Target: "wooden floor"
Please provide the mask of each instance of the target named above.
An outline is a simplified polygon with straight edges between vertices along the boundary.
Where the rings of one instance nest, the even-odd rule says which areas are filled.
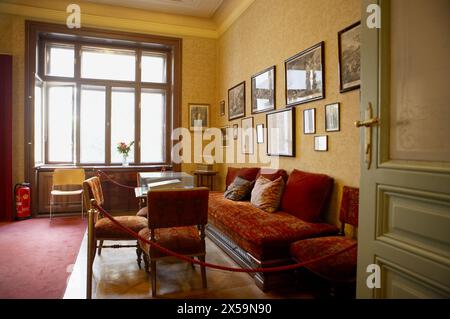
[[[308,299],[312,298],[312,294],[308,292],[303,292],[293,287],[287,287],[281,290],[264,293],[255,285],[253,280],[248,274],[227,272],[213,269],[207,269],[208,289],[202,289],[199,265],[193,269],[189,264],[175,260],[157,262],[157,298],[203,299],[212,298],[237,299],[284,298],[297,298]],[[104,249],[101,256],[96,256],[94,265],[93,298],[103,299],[108,298],[151,298],[151,286],[149,278],[144,270],[139,270],[136,261],[135,248],[124,248],[122,249]],[[85,299],[86,270],[86,247],[87,239],[85,235],[64,296],[65,299]],[[213,263],[235,267],[239,267],[232,260],[213,243],[207,238],[207,261]]]

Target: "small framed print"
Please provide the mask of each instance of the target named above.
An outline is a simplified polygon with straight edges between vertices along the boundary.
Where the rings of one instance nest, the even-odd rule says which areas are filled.
[[[222,142],[222,146],[224,147],[228,147],[229,145],[229,139],[228,134],[229,126],[220,128],[221,132]]]
[[[315,136],[314,143],[314,150],[317,151],[325,152],[328,151],[328,136],[324,135],[325,136]]]
[[[187,106],[189,106],[189,125],[191,132],[195,129],[202,129],[202,130],[209,127],[209,104],[197,104],[191,103]]]
[[[334,104],[325,105],[325,130],[328,132],[335,132],[340,130],[340,104],[338,103],[332,103]]]
[[[239,129],[237,128],[239,128],[238,124],[233,124],[233,139],[236,140],[238,139],[238,133]]]
[[[315,112],[315,108],[311,108],[313,109],[305,109],[303,112],[303,122],[304,134],[315,134],[316,132],[315,124],[316,120]]]
[[[254,152],[254,137],[253,132],[254,134],[253,125],[253,117],[250,117],[242,119],[241,125],[242,129],[242,154],[253,154]]]
[[[220,116],[224,116],[225,114],[225,102],[223,99],[220,103]]]
[[[236,119],[240,118],[245,117],[245,80],[232,88],[228,90],[228,117],[230,121]]]
[[[251,96],[252,108],[251,112],[254,114],[274,110],[275,108],[275,66],[266,69],[253,76],[251,79]]]
[[[263,144],[264,142],[264,124],[260,124],[256,125],[257,145],[258,144]]]

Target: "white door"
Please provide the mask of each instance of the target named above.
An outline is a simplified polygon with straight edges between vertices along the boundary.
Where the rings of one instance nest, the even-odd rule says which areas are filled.
[[[380,122],[361,127],[361,159],[360,215],[358,233],[358,255],[357,298],[450,298],[450,33],[450,0],[405,0],[379,1],[381,12],[381,28],[369,28],[366,22],[374,11],[367,12],[368,6],[377,0],[363,0],[361,64],[362,68],[361,109],[361,121],[378,117]],[[378,264],[381,270],[381,288],[370,289],[365,282],[370,273],[366,272],[368,264]],[[373,117],[368,110],[370,105],[373,110]]]

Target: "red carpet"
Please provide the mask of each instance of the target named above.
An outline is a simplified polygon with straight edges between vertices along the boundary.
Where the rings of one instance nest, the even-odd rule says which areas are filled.
[[[9,223],[0,223],[0,298],[63,298],[68,278],[70,274],[67,267],[74,264],[86,229],[86,219],[83,220],[79,217],[66,217],[54,218],[51,224],[48,218],[39,218]]]

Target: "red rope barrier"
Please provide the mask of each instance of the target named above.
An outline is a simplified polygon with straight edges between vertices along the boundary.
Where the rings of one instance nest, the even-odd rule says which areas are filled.
[[[133,231],[129,228],[123,225],[96,203],[95,206],[103,215],[109,219],[116,225],[124,231],[128,233],[138,240],[140,240],[152,246],[166,254],[172,256],[190,263],[196,264],[210,268],[228,271],[249,273],[256,272],[274,272],[291,270],[303,267],[307,265],[333,257],[343,253],[353,248],[357,245],[356,243],[346,248],[328,255],[324,256],[300,263],[290,265],[274,267],[262,268],[247,269],[230,267],[218,265],[200,261],[177,253],[166,248],[141,236]]]
[[[99,177],[104,176],[106,177],[108,181],[118,186],[125,188],[134,190],[135,188],[135,187],[122,184],[114,180],[108,175],[104,172],[100,170],[97,171],[97,176]]]

